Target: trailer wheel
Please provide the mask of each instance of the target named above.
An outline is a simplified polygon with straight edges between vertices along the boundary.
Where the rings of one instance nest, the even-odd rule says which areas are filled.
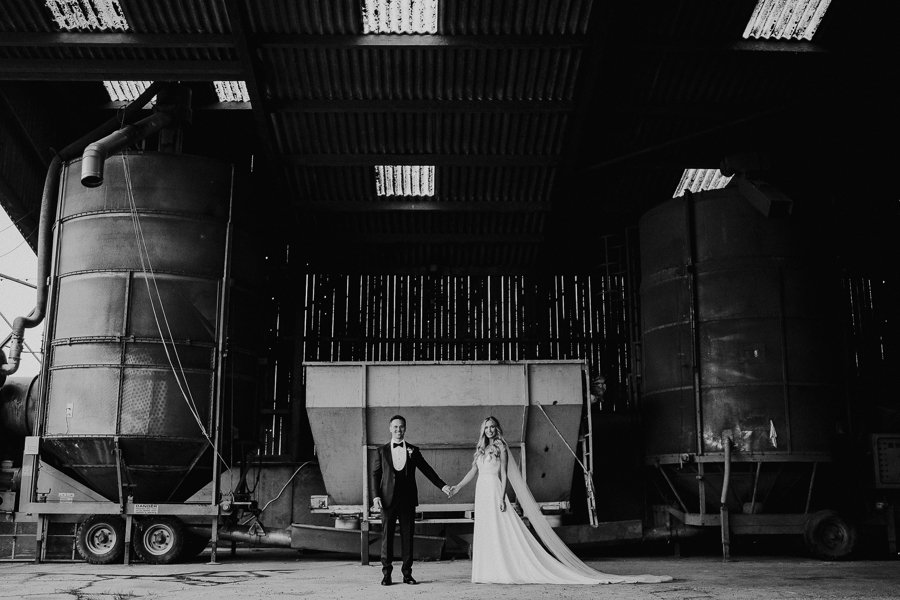
[[[170,564],[178,560],[181,556],[185,538],[185,531],[182,522],[174,517],[162,516],[135,520],[135,530],[133,535],[132,544],[135,555],[146,563],[151,564]]]
[[[110,564],[122,560],[125,546],[124,522],[121,517],[113,515],[90,515],[79,526],[76,541],[76,549],[85,561],[91,564]]]
[[[205,536],[189,531],[185,536],[182,551],[182,559],[189,559],[194,558],[202,553],[208,546],[210,542],[210,536]]]
[[[837,560],[848,556],[853,550],[856,544],[857,534],[855,526],[842,517],[835,510],[822,510],[811,515],[806,523],[804,533],[804,541],[807,548],[812,555],[824,560]]]

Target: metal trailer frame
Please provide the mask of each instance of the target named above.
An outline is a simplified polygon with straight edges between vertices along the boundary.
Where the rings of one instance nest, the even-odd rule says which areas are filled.
[[[371,524],[381,524],[380,513],[370,508],[369,489],[369,467],[368,452],[383,444],[372,444],[367,438],[367,386],[368,366],[386,364],[368,361],[360,363],[362,420],[362,439],[360,443],[363,480],[361,485],[363,505],[310,506],[310,513],[327,514],[336,517],[357,517],[360,521],[360,558],[362,566],[370,563],[369,548]],[[581,362],[583,408],[587,415],[587,432],[578,439],[582,444],[584,461],[580,460],[573,449],[569,448],[575,457],[576,465],[583,467],[587,493],[587,503],[591,525],[596,527],[598,522],[594,495],[593,476],[593,451],[591,414],[590,410],[587,363]],[[435,503],[418,505],[416,523],[473,523],[474,504]],[[520,468],[523,479],[527,480],[526,468],[527,464],[526,442],[530,408],[532,404],[529,377],[530,362],[542,363],[547,361],[520,361],[525,370],[525,392],[523,417],[521,425]],[[471,449],[471,444],[426,444],[417,444],[420,449]],[[561,511],[571,509],[570,501],[538,502],[542,509]],[[427,517],[434,513],[462,513],[462,517]],[[541,405],[536,404],[558,434],[556,427]]]
[[[134,518],[149,515],[207,517],[211,519],[211,555],[210,564],[216,564],[218,536],[218,518],[229,513],[222,510],[216,499],[218,495],[218,476],[213,481],[212,502],[206,503],[134,503],[132,496],[123,496],[121,484],[119,502],[94,502],[90,501],[68,502],[38,502],[36,489],[40,458],[40,436],[28,436],[25,444],[20,489],[23,493],[17,514],[36,520],[35,545],[35,564],[41,563],[46,557],[45,541],[48,521],[64,516],[93,515],[123,516],[125,521],[125,531],[123,564],[130,565],[130,550]],[[121,455],[116,469],[121,472]]]
[[[805,535],[812,515],[810,509],[820,464],[830,464],[833,457],[824,453],[808,453],[787,455],[746,453],[734,458],[729,450],[723,455],[664,455],[648,460],[646,464],[656,469],[676,501],[676,505],[664,505],[663,509],[669,530],[679,526],[698,527],[715,527],[720,529],[723,560],[730,560],[731,535]],[[778,464],[808,465],[809,473],[803,512],[757,513],[752,509],[760,500],[758,496],[758,485],[763,467],[765,463]],[[749,513],[734,513],[728,510],[727,497],[729,490],[731,465],[736,463],[755,464]],[[690,507],[680,495],[677,487],[667,473],[665,468],[681,464],[693,464],[696,469],[696,507]],[[894,555],[897,551],[897,540],[893,507],[886,507],[881,512],[860,523],[885,527],[887,534],[888,552]],[[718,464],[723,464],[721,497],[710,499],[706,474],[706,467]]]
[[[747,514],[731,514],[724,499],[728,492],[730,468],[732,461],[731,453],[727,451],[725,457],[717,455],[699,455],[689,457],[696,466],[698,512],[692,512],[679,494],[663,466],[682,463],[684,457],[659,457],[649,463],[656,468],[675,498],[678,506],[665,506],[666,514],[687,526],[704,527],[720,527],[723,559],[730,559],[730,534],[803,534],[807,521],[819,463],[830,462],[830,456],[817,454],[781,456],[776,455],[742,456],[739,462],[756,464],[751,502],[751,512]],[[753,506],[757,503],[758,482],[764,463],[780,463],[807,463],[811,465],[804,511],[799,513],[753,513]],[[719,512],[708,512],[709,505],[715,502],[707,499],[707,480],[705,476],[706,466],[712,464],[724,464],[722,495],[718,503]]]

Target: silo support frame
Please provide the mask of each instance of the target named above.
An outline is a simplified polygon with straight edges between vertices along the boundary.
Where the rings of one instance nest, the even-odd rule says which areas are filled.
[[[119,515],[124,519],[126,526],[126,542],[130,542],[129,522],[135,517],[143,517],[151,515],[183,517],[211,517],[216,524],[219,517],[228,514],[220,509],[219,504],[201,503],[162,503],[156,504],[134,503],[129,497],[120,502],[104,501],[50,502],[36,500],[37,473],[40,468],[40,436],[27,436],[23,456],[23,466],[20,485],[22,496],[17,514],[24,520],[36,520],[35,541],[35,563],[41,563],[46,555],[45,537],[48,522],[63,517],[74,517],[80,515]],[[129,564],[129,552],[126,544],[124,563]],[[80,485],[72,480],[74,486]]]

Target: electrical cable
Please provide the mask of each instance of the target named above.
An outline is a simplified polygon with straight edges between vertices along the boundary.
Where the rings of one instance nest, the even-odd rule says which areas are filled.
[[[302,469],[308,465],[313,463],[316,461],[307,461],[299,466],[285,483],[281,489],[275,497],[270,500],[266,504],[259,512],[260,515],[267,509],[269,505],[280,497],[287,487],[288,485],[300,471]]]
[[[6,257],[11,254],[24,244],[26,243],[28,237],[30,237],[34,233],[33,229],[32,231],[28,236],[24,236],[22,240],[15,246],[11,249],[7,251],[2,254],[0,254],[0,258]]]
[[[33,208],[24,214],[14,221],[11,221],[9,225],[0,230],[0,234],[6,231],[19,223],[27,217],[34,213],[35,209]]]

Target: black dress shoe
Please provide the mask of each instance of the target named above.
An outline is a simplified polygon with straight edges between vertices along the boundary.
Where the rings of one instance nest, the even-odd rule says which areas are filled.
[[[403,583],[408,584],[415,585],[419,583],[411,576],[404,576],[403,581]]]
[[[386,586],[392,585],[392,582],[390,577],[389,576],[385,576],[381,581],[381,585]]]

